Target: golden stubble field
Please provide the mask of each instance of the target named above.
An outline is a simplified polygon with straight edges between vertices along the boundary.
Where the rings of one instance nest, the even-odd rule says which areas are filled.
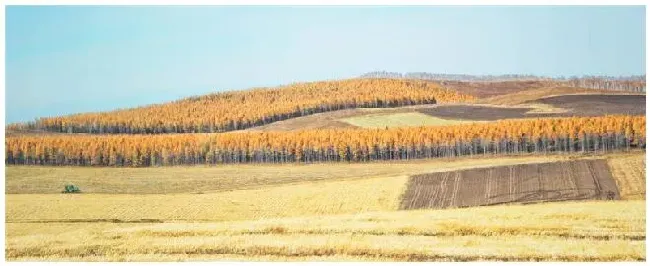
[[[609,165],[623,199],[640,199],[645,200],[646,186],[646,171],[645,156],[641,156],[632,154],[630,155],[626,155],[613,157],[608,160]]]
[[[179,167],[128,168],[106,167],[61,167],[15,166],[5,167],[6,172],[5,185],[7,194],[60,194],[65,184],[70,183],[77,185],[86,193],[117,194],[154,194],[203,193],[255,188],[305,182],[402,176],[432,172],[516,164],[550,162],[560,160],[567,160],[581,156],[554,155],[542,156],[514,156],[485,157],[450,159],[422,160],[360,163],[298,164],[270,165],[230,165]]]
[[[131,169],[95,168],[7,167],[7,191],[6,200],[6,259],[13,261],[35,260],[94,261],[258,260],[403,261],[528,260],[559,261],[592,261],[645,260],[645,200],[638,198],[639,193],[645,194],[644,160],[645,152],[636,152],[599,156],[516,156],[504,158],[484,158],[422,161],[387,164],[357,164],[197,167]],[[635,200],[611,201],[563,202],[528,205],[511,205],[440,210],[396,211],[409,175],[421,173],[503,165],[606,157],[623,198]],[[93,181],[79,187],[100,192],[65,195],[52,191],[46,186],[62,187],[61,182],[83,181],[85,177]],[[34,194],[14,194],[38,177],[46,180]],[[167,183],[177,173],[192,185],[180,185],[177,193],[154,194],[155,189],[173,190],[179,180]],[[159,186],[147,186],[145,180],[156,178]],[[136,178],[120,178],[118,173],[128,173]],[[208,182],[213,177],[224,184]]]
[[[218,259],[223,260],[367,260],[424,261],[506,260],[578,261],[645,260],[645,201],[620,201],[616,202],[574,202],[516,206],[496,206],[463,209],[379,212],[334,216],[319,216],[235,222],[209,223],[166,223],[144,224],[96,223],[61,223],[47,224],[7,223],[7,260],[109,260],[113,261],[196,260]]]

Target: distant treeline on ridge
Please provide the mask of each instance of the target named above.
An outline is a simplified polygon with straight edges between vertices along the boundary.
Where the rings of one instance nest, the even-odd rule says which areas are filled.
[[[61,133],[129,134],[196,133],[209,133],[233,131],[268,124],[273,122],[311,114],[351,108],[379,108],[426,104],[462,102],[472,101],[475,97],[444,88],[435,82],[418,80],[380,79],[350,79],[344,80],[299,83],[273,88],[258,88],[246,90],[217,93],[187,98],[172,102],[106,112],[86,113],[55,117],[41,118],[33,122],[9,125],[7,129],[24,130],[40,130]]]
[[[557,86],[564,86],[611,90],[638,92],[645,92],[645,75],[621,76],[594,76],[550,77],[530,75],[513,74],[495,75],[477,75],[455,74],[447,74],[420,72],[409,72],[405,73],[381,71],[367,72],[359,77],[364,78],[383,78],[406,79],[415,79],[437,81],[454,81],[477,82],[517,81],[530,80],[534,80],[553,81],[558,83]]]

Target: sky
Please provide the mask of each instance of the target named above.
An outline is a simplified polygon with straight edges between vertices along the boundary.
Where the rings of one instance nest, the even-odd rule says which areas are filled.
[[[6,106],[6,123],[28,121],[36,118],[83,112],[103,111],[169,101],[185,97],[220,91],[279,85],[296,82],[346,78],[358,76],[366,72],[382,70],[397,72],[428,72],[458,74],[529,74],[549,76],[596,75],[645,75],[645,6],[613,7],[506,7],[244,7],[214,7],[152,6],[147,7],[65,6],[6,6]]]

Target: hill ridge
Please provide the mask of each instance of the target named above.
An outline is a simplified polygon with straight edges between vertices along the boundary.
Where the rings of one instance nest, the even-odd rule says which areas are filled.
[[[39,119],[33,122],[10,125],[7,129],[35,129],[63,133],[113,133],[139,134],[223,132],[243,129],[310,114],[329,111],[361,107],[369,108],[382,107],[392,107],[408,105],[474,101],[474,96],[462,94],[429,81],[366,78],[299,83],[273,88],[255,88],[248,90],[218,93],[190,97],[167,103],[105,112],[85,113]]]

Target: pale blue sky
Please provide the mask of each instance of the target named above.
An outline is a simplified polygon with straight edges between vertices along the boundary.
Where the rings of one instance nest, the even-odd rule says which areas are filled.
[[[122,108],[165,101],[222,90],[242,89],[258,86],[272,86],[295,82],[352,77],[374,70],[475,74],[504,74],[508,73],[546,75],[626,75],[645,74],[645,7],[296,7],[24,7],[8,6],[6,12],[6,122],[27,121],[37,117]]]

